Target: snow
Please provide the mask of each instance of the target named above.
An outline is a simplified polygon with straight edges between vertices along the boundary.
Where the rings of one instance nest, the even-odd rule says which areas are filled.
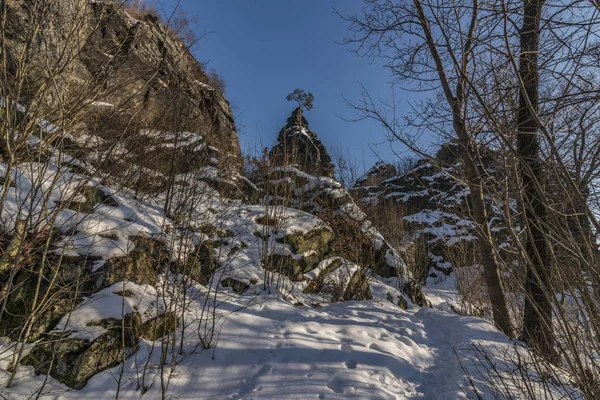
[[[456,279],[454,274],[437,279],[428,278],[428,282],[422,289],[424,293],[430,301],[433,307],[442,311],[453,313],[453,309],[459,309],[459,297],[456,286]]]
[[[155,288],[149,285],[139,285],[132,282],[120,282],[98,292],[78,307],[70,314],[64,316],[54,330],[60,332],[74,332],[68,337],[91,341],[108,331],[102,327],[94,324],[106,319],[121,320],[123,316],[135,312],[139,312],[143,323],[164,313],[166,306],[164,300],[157,292]]]
[[[211,86],[198,80],[193,81],[199,86],[204,88],[210,91],[214,91],[215,89]]]
[[[440,241],[449,246],[465,241],[473,241],[478,239],[474,234],[475,230],[475,226],[473,222],[458,215],[438,210],[430,210],[426,209],[417,213],[404,217],[407,222],[423,225],[421,232],[432,235],[433,239],[429,240],[430,244]]]
[[[114,104],[102,101],[93,101],[90,105],[102,107],[107,107],[114,108],[115,106]]]
[[[216,298],[216,326],[218,341],[215,347],[203,351],[198,336],[207,287],[193,286],[189,307],[184,314],[185,332],[183,354],[169,353],[167,360],[174,368],[166,397],[182,399],[270,399],[321,398],[330,399],[467,398],[463,391],[470,391],[462,365],[468,369],[484,398],[491,392],[469,349],[475,343],[493,351],[512,349],[509,340],[483,319],[459,316],[451,312],[456,293],[450,280],[425,290],[436,309],[420,309],[412,305],[405,311],[397,306],[402,281],[397,278],[383,279],[369,276],[373,301],[333,303],[323,294],[304,294],[307,282],[292,282],[280,276],[281,287],[264,290],[261,280],[264,273],[261,263],[263,248],[298,258],[309,254],[293,254],[288,246],[276,241],[286,235],[330,228],[313,215],[295,209],[228,202],[211,192],[198,201],[189,222],[191,227],[209,224],[234,234],[221,246],[218,257],[224,267],[221,278],[234,277],[245,282],[257,280],[244,295],[235,295],[230,288],[220,290]],[[50,165],[25,164],[13,171],[16,188],[11,188],[8,204],[31,201],[35,186],[50,194],[48,204],[78,195],[77,185],[92,185],[113,199],[114,205],[98,204],[90,214],[62,209],[51,222],[64,233],[61,251],[66,254],[98,256],[92,268],[98,270],[108,258],[126,254],[134,248],[132,237],[140,234],[157,235],[177,243],[175,247],[184,253],[194,244],[207,239],[206,234],[175,231],[166,235],[164,227],[172,223],[162,213],[160,197],[151,202],[139,202],[123,191],[99,185],[93,180]],[[63,317],[55,328],[73,338],[93,340],[107,331],[97,323],[107,319],[121,320],[122,316],[137,311],[145,321],[162,313],[169,305],[168,295],[150,286],[120,281],[86,299],[68,316]],[[119,399],[140,399],[141,368],[148,364],[143,399],[162,399],[160,380],[161,339],[140,342],[140,350],[123,365],[104,371],[93,377],[82,391],[71,390],[50,377],[42,392],[48,397],[66,399],[80,398],[113,399],[117,390],[116,378],[124,368]],[[0,345],[0,395],[12,399],[27,398],[40,388],[46,377],[35,375],[31,367],[21,366],[16,386],[4,389],[14,343],[2,338]],[[343,288],[358,266],[342,259],[342,266],[326,277]],[[305,276],[312,280],[336,258],[323,261]],[[380,248],[384,238],[366,221],[362,229],[371,232]],[[404,262],[391,250],[386,257],[389,263],[405,268]],[[275,227],[260,224],[266,213],[278,221]],[[442,215],[428,214],[418,218],[437,222]],[[340,211],[358,214],[357,209],[349,203]],[[255,236],[257,231],[269,234],[265,239]],[[219,286],[216,279],[211,288]],[[75,228],[76,234],[66,235]]]
[[[311,141],[313,140],[312,137],[314,134],[311,133],[306,127],[302,126],[295,125],[290,127],[288,127],[286,132],[291,135],[298,134],[304,136]]]
[[[467,399],[465,392],[473,394],[465,380],[466,376],[461,364],[471,374],[483,399],[492,397],[483,375],[475,367],[475,361],[470,348],[475,344],[493,352],[510,351],[513,347],[507,338],[484,320],[426,308],[405,311],[386,301],[375,301],[323,304],[321,308],[296,307],[287,301],[263,294],[247,303],[231,297],[225,304],[226,309],[241,308],[222,323],[216,348],[201,351],[195,347],[190,334],[186,343],[186,351],[175,369],[166,394],[167,398],[190,399],[397,399],[414,398],[437,399]],[[160,356],[160,343],[144,342],[140,351],[125,364],[119,399],[139,399],[141,395],[138,385],[141,375],[140,369],[148,359],[151,349],[156,353],[148,360],[151,367],[145,384],[149,389],[142,399],[160,399],[161,395],[156,356]],[[116,393],[116,379],[120,366],[94,376],[81,391],[70,390],[51,379],[45,389],[47,395],[68,399],[82,398],[113,399]],[[0,394],[15,399],[31,395],[42,382],[43,377],[37,377],[26,367],[16,386],[9,390],[1,389]],[[0,384],[8,374],[1,373]]]

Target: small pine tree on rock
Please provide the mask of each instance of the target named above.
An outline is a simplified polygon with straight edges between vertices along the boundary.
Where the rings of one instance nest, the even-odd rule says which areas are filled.
[[[300,128],[302,125],[302,115],[303,109],[310,111],[313,107],[314,97],[312,93],[308,92],[308,93],[298,87],[297,89],[290,93],[286,97],[287,101],[295,101],[298,105],[297,124]]]

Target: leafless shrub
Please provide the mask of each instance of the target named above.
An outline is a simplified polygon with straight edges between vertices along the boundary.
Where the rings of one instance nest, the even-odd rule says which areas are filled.
[[[143,20],[148,17],[151,17],[160,20],[161,16],[156,1],[152,0],[126,0],[122,2],[122,6],[127,13],[132,17],[139,20]]]
[[[223,93],[227,92],[226,91],[226,82],[224,78],[220,75],[213,69],[212,69],[207,73],[208,85],[209,85]]]

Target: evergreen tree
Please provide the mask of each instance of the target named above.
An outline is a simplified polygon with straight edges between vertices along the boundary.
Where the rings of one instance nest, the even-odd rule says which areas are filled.
[[[298,111],[297,116],[298,120],[297,125],[301,127],[302,125],[302,113],[304,108],[309,111],[313,108],[313,104],[314,98],[313,94],[309,92],[308,93],[298,87],[297,89],[290,93],[286,97],[287,101],[295,101],[298,105]]]

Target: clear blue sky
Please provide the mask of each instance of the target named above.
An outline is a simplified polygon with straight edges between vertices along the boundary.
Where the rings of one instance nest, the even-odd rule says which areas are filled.
[[[347,106],[342,97],[358,101],[362,90],[359,82],[365,85],[375,98],[389,99],[389,74],[378,61],[372,64],[366,59],[359,57],[344,46],[336,43],[348,35],[347,24],[332,12],[333,6],[344,15],[361,9],[362,0],[181,0],[180,6],[188,18],[196,18],[197,30],[210,32],[198,45],[194,52],[199,61],[209,61],[209,68],[214,68],[227,81],[227,97],[235,107],[234,112],[240,131],[240,141],[244,151],[256,146],[271,146],[294,106],[285,100],[286,95],[298,87],[314,93],[314,109],[305,114],[312,128],[331,152],[336,147],[343,146],[357,161],[359,168],[369,168],[378,158],[368,146],[374,146],[380,157],[390,161],[394,159],[382,128],[373,121],[347,122],[338,117],[355,118],[354,111]],[[175,4],[177,0],[164,0],[167,6]]]

